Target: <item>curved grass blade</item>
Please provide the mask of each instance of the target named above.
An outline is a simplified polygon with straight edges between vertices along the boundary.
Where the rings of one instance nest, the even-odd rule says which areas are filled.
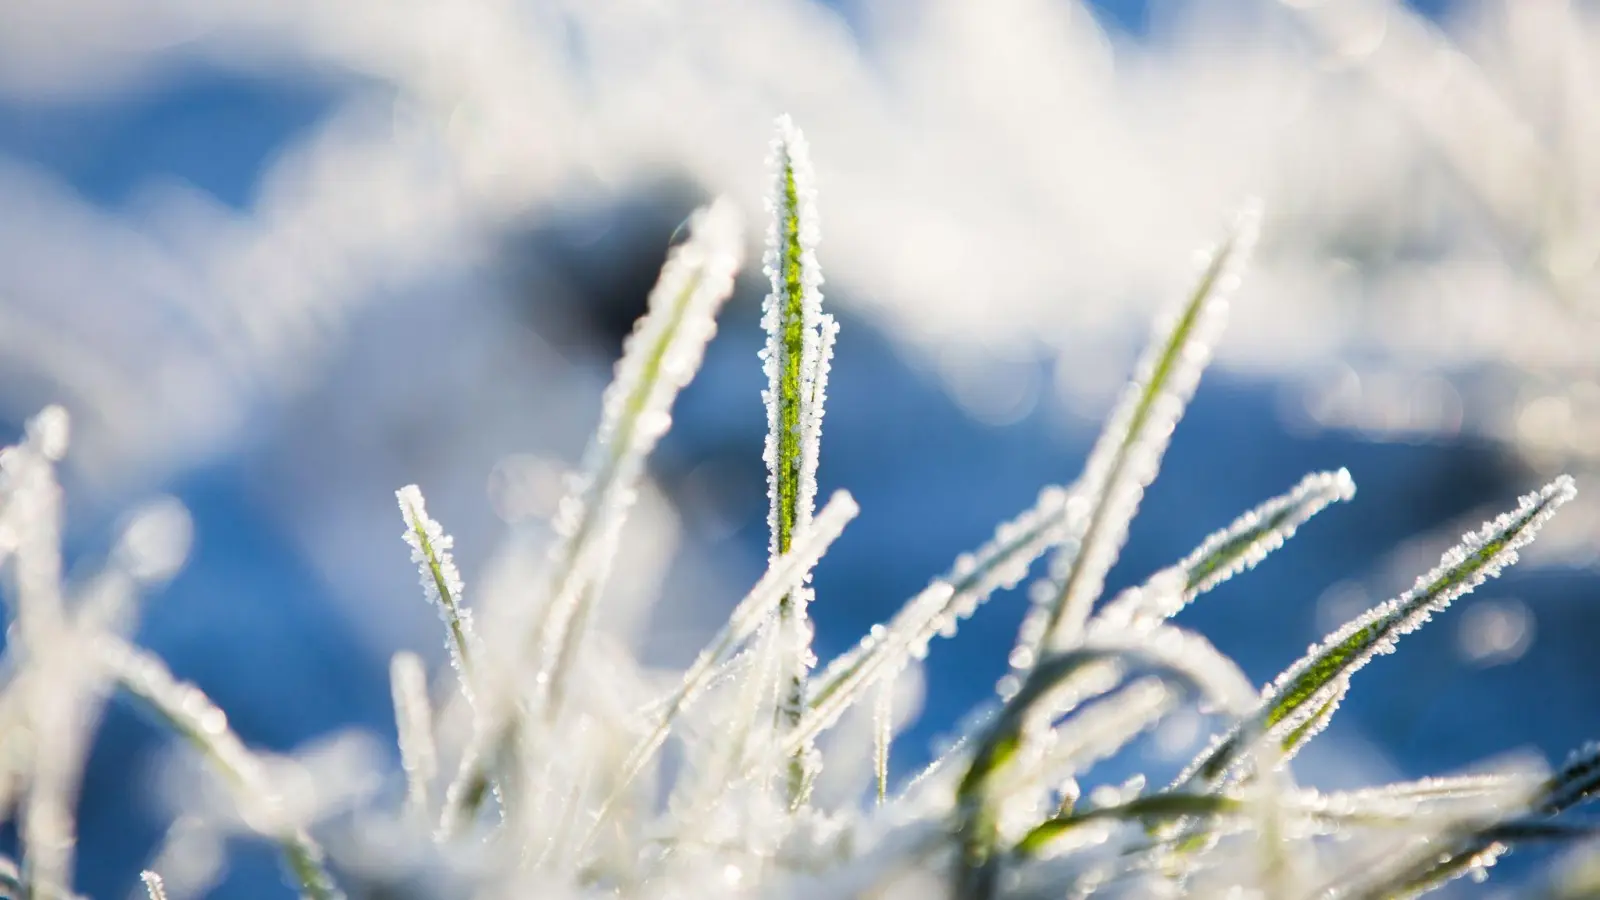
[[[1237,717],[1246,714],[1256,698],[1250,684],[1241,671],[1202,638],[1168,625],[1126,629],[1103,626],[1091,628],[1080,648],[1052,655],[1036,666],[978,743],[971,763],[955,792],[962,846],[956,877],[957,895],[965,900],[981,900],[994,896],[999,875],[999,824],[997,804],[991,790],[1001,773],[1017,763],[1027,735],[1036,729],[1038,718],[1059,716],[1060,706],[1045,702],[1089,664],[1104,659],[1135,661],[1153,667],[1157,674],[1199,692],[1223,711]],[[1122,736],[1117,746],[1137,733],[1113,724],[1102,728],[1108,735]],[[1144,712],[1156,717],[1165,706],[1155,702]]]
[[[1351,500],[1356,488],[1345,468],[1332,472],[1319,472],[1306,475],[1293,489],[1250,510],[1224,529],[1209,536],[1196,550],[1176,565],[1172,577],[1181,578],[1181,590],[1174,592],[1150,590],[1150,585],[1124,592],[1107,604],[1097,617],[1110,621],[1158,620],[1172,617],[1202,593],[1253,567],[1295,534],[1299,527],[1332,503]]]
[[[115,678],[119,687],[143,704],[210,762],[232,789],[245,822],[261,834],[278,843],[302,897],[311,900],[342,900],[343,896],[325,867],[323,850],[300,825],[283,819],[280,803],[258,759],[228,727],[226,715],[197,686],[177,680],[158,658],[114,638],[102,638],[97,645],[97,656]]]
[[[1226,317],[1226,296],[1236,283],[1253,246],[1260,214],[1253,206],[1241,214],[1233,230],[1212,255],[1192,293],[1170,321],[1158,328],[1159,337],[1147,348],[1125,393],[1108,419],[1087,462],[1077,491],[1087,502],[1088,511],[1078,541],[1065,544],[1052,564],[1056,587],[1026,621],[1017,645],[1022,657],[1016,668],[1026,671],[1039,647],[1054,651],[1070,646],[1080,638],[1092,605],[1103,589],[1104,579],[1126,539],[1129,524],[1137,510],[1145,487],[1154,479],[1173,430],[1195,388]]]
[[[1116,805],[1073,812],[1053,817],[1030,830],[1016,845],[1015,852],[1022,857],[1035,857],[1049,852],[1051,845],[1070,831],[1089,823],[1109,819],[1147,824],[1193,818],[1207,818],[1225,815],[1238,815],[1244,813],[1244,801],[1227,795],[1172,792],[1138,797]]]
[[[1518,550],[1532,540],[1543,523],[1576,494],[1571,477],[1561,476],[1540,490],[1522,497],[1517,509],[1500,515],[1445,553],[1436,569],[1418,578],[1414,587],[1403,595],[1379,605],[1331,634],[1276,679],[1266,692],[1250,724],[1282,740],[1299,732],[1308,739],[1302,726],[1329,718],[1352,676],[1377,655],[1394,651],[1395,641],[1425,624],[1431,616],[1518,560]],[[1208,783],[1221,778],[1242,758],[1246,745],[1235,733],[1219,741],[1178,779],[1181,785],[1197,778]]]

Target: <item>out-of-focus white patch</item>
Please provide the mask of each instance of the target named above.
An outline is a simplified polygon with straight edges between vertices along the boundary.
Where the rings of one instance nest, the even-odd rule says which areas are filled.
[[[142,582],[160,582],[170,579],[185,562],[193,541],[193,522],[186,507],[175,498],[168,496],[153,501],[133,512],[124,527],[116,551],[117,558],[131,576]]]
[[[1525,654],[1535,639],[1535,616],[1525,603],[1513,598],[1480,599],[1463,611],[1457,630],[1458,644],[1463,657],[1470,662],[1485,667],[1514,662]]]

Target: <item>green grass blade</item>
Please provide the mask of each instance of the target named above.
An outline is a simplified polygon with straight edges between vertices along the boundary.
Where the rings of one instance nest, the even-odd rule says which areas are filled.
[[[462,604],[464,584],[450,552],[453,546],[453,538],[444,532],[442,526],[428,515],[423,495],[417,485],[407,485],[395,493],[406,527],[403,537],[412,550],[412,561],[418,566],[420,583],[426,598],[439,615],[448,632],[446,646],[463,692],[469,702],[475,702],[472,665],[477,651],[477,638],[472,625],[471,611]]]
[[[1161,677],[1198,692],[1211,704],[1236,718],[1247,713],[1256,698],[1253,688],[1240,670],[1201,637],[1167,625],[1125,629],[1103,626],[1090,629],[1080,648],[1051,655],[1037,665],[978,742],[971,761],[955,793],[962,847],[958,862],[957,895],[965,900],[983,900],[993,895],[999,872],[999,828],[997,788],[1006,771],[1018,766],[1027,735],[1037,733],[1040,718],[1053,718],[1063,711],[1060,703],[1052,702],[1060,690],[1094,663],[1105,659],[1148,665]],[[1121,720],[1102,724],[1098,729],[1106,743],[1092,746],[1090,756],[1096,759],[1138,733]],[[1166,708],[1158,697],[1129,709],[1140,729]]]
[[[1056,590],[1026,621],[1017,645],[1023,656],[1018,667],[1025,671],[1041,644],[1046,650],[1064,649],[1080,638],[1092,605],[1103,588],[1104,578],[1120,551],[1145,488],[1154,478],[1174,428],[1195,388],[1226,317],[1226,296],[1238,277],[1254,243],[1259,216],[1253,209],[1242,214],[1231,235],[1213,252],[1194,290],[1142,356],[1132,382],[1106,422],[1079,483],[1078,492],[1089,504],[1079,540],[1064,545],[1053,564]]]
[[[720,200],[692,215],[689,240],[673,249],[648,300],[647,310],[625,342],[615,375],[602,400],[602,417],[574,490],[561,502],[555,525],[559,538],[552,552],[552,570],[534,646],[538,667],[535,683],[547,686],[534,704],[559,708],[567,675],[590,610],[610,570],[618,534],[630,509],[648,456],[671,425],[670,410],[679,393],[699,368],[706,345],[716,332],[716,314],[732,290],[741,252],[740,228],[732,204]]]
[[[1241,814],[1244,810],[1244,802],[1231,796],[1174,792],[1139,797],[1123,803],[1052,817],[1029,831],[1018,843],[1015,850],[1022,857],[1033,857],[1048,852],[1051,845],[1070,831],[1089,823],[1106,819],[1147,824],[1197,817],[1203,818]]]
[[[1097,617],[1110,621],[1160,620],[1174,616],[1198,596],[1243,571],[1250,569],[1290,538],[1309,519],[1334,502],[1350,500],[1356,489],[1346,469],[1334,472],[1318,472],[1305,476],[1293,489],[1258,506],[1238,518],[1226,528],[1207,537],[1197,549],[1171,569],[1166,577],[1177,579],[1178,590],[1158,589],[1150,583],[1125,592],[1108,603]]]
[[[816,210],[814,180],[806,139],[786,115],[777,120],[771,160],[774,183],[768,202],[772,213],[763,265],[772,283],[761,320],[769,338],[761,356],[769,384],[763,395],[768,414],[768,432],[764,455],[769,474],[769,524],[771,560],[790,552],[793,537],[807,525],[813,513],[821,427],[832,348],[837,332],[836,321],[822,313],[820,286],[823,280],[814,250],[820,236]],[[777,710],[782,729],[794,729],[804,714],[811,659],[812,628],[807,610],[812,591],[802,583],[783,597],[779,609],[786,669],[783,699]],[[808,761],[815,756],[808,745],[799,749],[789,769],[788,788],[791,803],[803,803],[815,774]]]

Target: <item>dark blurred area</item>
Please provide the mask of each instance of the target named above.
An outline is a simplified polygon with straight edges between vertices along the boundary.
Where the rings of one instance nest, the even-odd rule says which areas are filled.
[[[645,658],[680,664],[766,565],[758,198],[765,124],[802,87],[761,84],[727,100],[747,139],[695,155],[682,148],[710,115],[685,106],[686,132],[646,114],[602,127],[582,118],[606,85],[582,82],[561,100],[529,70],[530,121],[507,127],[518,85],[436,120],[432,96],[394,71],[426,56],[381,57],[350,36],[361,15],[285,25],[304,56],[253,47],[217,13],[163,2],[153,18],[197,25],[83,47],[61,37],[60,70],[46,65],[56,14],[27,0],[0,21],[39,24],[32,62],[0,66],[0,297],[0,362],[9,435],[44,402],[64,402],[79,420],[84,442],[68,464],[69,558],[90,567],[130,503],[167,491],[191,509],[197,538],[188,566],[145,604],[137,639],[213,696],[248,743],[285,753],[347,728],[394,746],[386,660],[401,647],[445,659],[436,619],[417,594],[392,492],[415,481],[452,535],[470,594],[511,549],[537,544],[559,472],[579,457],[615,356],[689,210],[740,176],[752,251],[702,371],[681,398],[650,472],[666,503],[640,541],[673,558],[628,560],[644,587],[670,598],[638,631]],[[1217,589],[1181,617],[1264,683],[1345,618],[1406,589],[1456,537],[1566,468],[1590,494],[1592,349],[1538,353],[1473,333],[1524,326],[1586,339],[1596,282],[1542,268],[1550,240],[1448,148],[1393,124],[1405,107],[1349,50],[1319,57],[1316,24],[1287,37],[1282,11],[1214,10],[1215,26],[1190,4],[1103,2],[1079,25],[1118,65],[1090,106],[1116,109],[1128,132],[1040,160],[1044,139],[1017,152],[1019,171],[1061,170],[1037,195],[1003,183],[1015,221],[984,220],[992,185],[947,183],[950,221],[933,221],[943,201],[885,186],[868,211],[848,210],[853,185],[938,171],[905,149],[941,140],[933,127],[865,159],[840,134],[873,103],[808,130],[821,171],[824,291],[841,324],[820,463],[822,491],[849,488],[863,511],[816,572],[817,650],[823,661],[848,647],[1050,484],[1074,479],[1154,310],[1176,297],[1192,249],[1244,187],[1263,192],[1270,208],[1261,275],[1234,304],[1234,328],[1183,421],[1108,586],[1132,585],[1311,470],[1348,467],[1359,487],[1355,502],[1328,510],[1258,568]],[[1491,582],[1360,675],[1342,713],[1296,769],[1305,782],[1338,788],[1454,770],[1528,747],[1553,761],[1600,732],[1593,529],[1582,515],[1559,549]],[[1095,219],[1061,214],[1058,261],[1023,241],[1067,191],[1100,198],[1095,160],[1160,159],[1206,127],[1215,98],[1263,73],[1230,71],[1228,44],[1257,42],[1298,60],[1285,78],[1334,80],[1297,98],[1326,118],[1278,138],[1267,174],[1218,148],[1219,182],[1149,163],[1167,181]],[[124,704],[111,704],[82,786],[79,889],[93,898],[127,897],[177,812],[164,784],[169,738]],[[1020,590],[997,598],[929,656],[923,714],[896,743],[895,772],[913,773],[964,712],[991,698],[1026,603]],[[1439,0],[1388,18],[1388,40],[1449,36],[1494,63],[1495,15]],[[1363,103],[1380,110],[1348,127],[1379,174],[1343,183],[1294,151]],[[226,876],[211,897],[287,897],[271,847],[231,839]],[[887,45],[891,4],[850,3],[814,39],[830,50],[850,32]],[[682,104],[686,90],[669,68],[613,88],[621,107]],[[593,165],[578,176],[515,155],[569,128]],[[558,59],[611,52],[584,46],[626,26],[585,21],[550,51]],[[978,148],[1029,144],[996,115],[960,121]],[[503,151],[456,160],[448,136],[487,120]],[[1179,734],[1128,767],[1174,770],[1192,749]],[[949,275],[953,299],[919,294],[953,254],[984,271]],[[1503,84],[1497,101],[1543,128],[1545,110]],[[1159,110],[1138,105],[1165,85],[1202,83],[1217,80]],[[1089,256],[1105,263],[1079,281],[1035,288]],[[462,196],[427,193],[433,166],[466,184]],[[1142,231],[1142,211],[1175,205],[1165,230]],[[1504,288],[1492,298],[1452,294],[1460,279]],[[1572,41],[1600,48],[1592,5]],[[872,228],[905,232],[866,248],[850,240]],[[1008,4],[995,29],[1049,4]],[[1400,213],[1387,205],[1397,182],[1418,192]],[[925,243],[934,225],[958,232],[949,245]],[[392,160],[371,150],[389,139],[407,149]],[[337,218],[354,223],[334,239],[318,228]],[[139,8],[116,3],[104,30]],[[1348,229],[1380,246],[1350,251]],[[723,13],[754,33],[757,14]],[[1026,286],[1036,307],[1007,305]],[[1551,446],[1545,422],[1571,438]],[[958,54],[931,39],[921,52]]]

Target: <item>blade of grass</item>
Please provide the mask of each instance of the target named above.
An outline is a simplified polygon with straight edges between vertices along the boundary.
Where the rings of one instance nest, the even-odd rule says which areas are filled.
[[[1159,337],[1147,348],[1123,397],[1107,421],[1087,463],[1077,491],[1089,504],[1079,540],[1062,545],[1053,564],[1057,578],[1054,593],[1030,615],[1019,638],[1016,668],[1026,673],[1041,645],[1046,650],[1065,649],[1080,638],[1092,604],[1103,588],[1104,578],[1119,553],[1146,486],[1154,479],[1172,432],[1196,386],[1226,317],[1226,296],[1237,281],[1254,243],[1260,213],[1253,207],[1241,214],[1231,234],[1211,256],[1194,290],[1169,323],[1158,329]]]
[[[1127,591],[1110,601],[1096,617],[1111,621],[1158,620],[1172,617],[1199,595],[1255,565],[1293,536],[1299,527],[1330,504],[1351,499],[1356,489],[1346,469],[1335,471],[1307,474],[1293,489],[1246,512],[1226,528],[1207,537],[1198,548],[1174,567],[1174,576],[1182,579],[1182,589],[1176,592],[1149,590],[1150,584]],[[1151,602],[1158,597],[1169,600],[1165,603]]]
[[[812,518],[829,361],[838,324],[821,312],[821,276],[814,249],[820,237],[808,143],[787,115],[777,120],[771,160],[774,183],[768,203],[772,215],[763,265],[772,285],[761,320],[769,338],[761,356],[769,384],[763,395],[768,415],[768,432],[764,455],[769,475],[770,560],[789,553],[792,539]],[[811,591],[802,584],[787,592],[778,608],[786,656],[784,698],[778,709],[779,728],[794,729],[803,714],[811,659],[812,630],[807,611]],[[804,803],[815,774],[806,763],[813,755],[808,744],[799,750],[790,764],[787,788],[791,806]]]

